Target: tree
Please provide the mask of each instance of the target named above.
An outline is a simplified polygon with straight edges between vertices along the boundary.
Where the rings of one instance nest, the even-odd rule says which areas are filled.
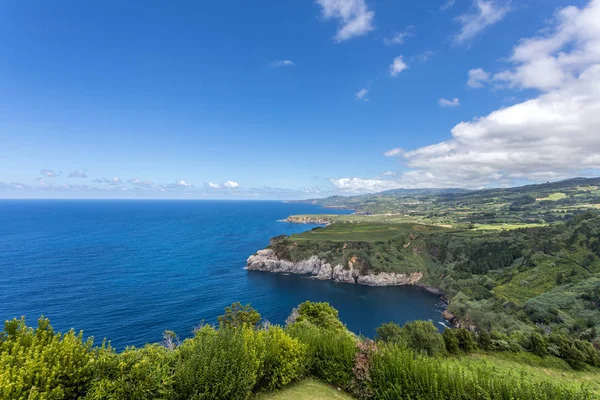
[[[339,330],[345,327],[338,317],[338,311],[326,302],[314,302],[306,301],[298,306],[296,322],[306,321],[324,329]]]
[[[218,317],[219,325],[222,327],[231,327],[235,328],[244,327],[254,327],[261,321],[261,316],[259,312],[252,308],[250,304],[243,306],[239,301],[225,308],[225,314]]]
[[[397,343],[402,340],[402,328],[394,322],[388,322],[390,323],[385,323],[380,326],[376,328],[376,332],[379,339],[386,342]]]

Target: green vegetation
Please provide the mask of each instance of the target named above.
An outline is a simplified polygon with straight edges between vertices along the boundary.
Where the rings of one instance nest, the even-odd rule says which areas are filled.
[[[442,189],[392,190],[380,193],[348,197],[336,196],[323,199],[316,199],[305,201],[326,207],[352,209],[357,213],[352,215],[314,215],[292,216],[290,220],[318,219],[335,223],[366,223],[389,224],[414,223],[457,228],[500,229],[515,229],[526,226],[540,226],[568,220],[578,213],[588,210],[600,208],[600,178],[577,178],[558,182],[510,188],[490,189],[473,191],[454,189]]]
[[[139,400],[148,399],[330,399],[547,399],[593,399],[600,395],[600,353],[588,343],[562,336],[537,333],[508,336],[492,331],[471,332],[465,329],[452,329],[440,334],[430,322],[414,321],[402,327],[390,323],[378,328],[378,341],[354,336],[337,317],[337,311],[325,303],[305,302],[293,311],[285,327],[255,323],[256,310],[238,303],[228,307],[219,327],[204,325],[197,329],[193,337],[179,342],[173,332],[166,332],[164,343],[147,345],[141,349],[129,348],[119,353],[107,345],[96,347],[72,331],[64,335],[54,332],[47,319],[41,318],[36,329],[28,328],[23,320],[7,321],[0,335],[0,400],[107,399]]]
[[[315,256],[346,268],[358,269],[361,274],[385,272],[422,274],[421,283],[441,289],[446,294],[450,319],[460,326],[499,331],[510,335],[515,331],[533,332],[538,331],[556,332],[600,346],[600,214],[590,212],[578,215],[567,222],[542,227],[501,231],[485,231],[453,229],[417,224],[394,224],[338,223],[297,235],[272,239],[270,246],[279,258],[294,261],[303,260]]]

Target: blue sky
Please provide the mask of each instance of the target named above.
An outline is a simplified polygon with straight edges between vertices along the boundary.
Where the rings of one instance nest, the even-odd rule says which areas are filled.
[[[489,187],[559,179],[577,175],[596,176],[600,168],[600,139],[598,113],[600,102],[600,1],[523,0],[432,0],[425,2],[386,0],[250,1],[203,2],[193,1],[34,1],[0,1],[0,157],[0,197],[147,198],[299,198],[361,193],[400,187]]]

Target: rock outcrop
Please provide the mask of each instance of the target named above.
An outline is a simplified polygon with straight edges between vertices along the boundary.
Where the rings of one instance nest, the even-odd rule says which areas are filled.
[[[322,217],[300,216],[289,216],[289,217],[283,220],[283,221],[291,223],[302,224],[329,224],[330,220],[327,218]]]
[[[338,282],[356,284],[371,286],[393,286],[416,285],[423,277],[422,272],[416,272],[408,274],[386,273],[387,272],[362,274],[358,268],[354,268],[354,264],[350,262],[347,268],[340,264],[333,266],[329,263],[314,256],[308,259],[296,262],[279,259],[272,249],[259,250],[255,255],[250,256],[247,261],[246,269],[278,273],[285,273],[305,275],[313,277],[317,279],[330,280]]]

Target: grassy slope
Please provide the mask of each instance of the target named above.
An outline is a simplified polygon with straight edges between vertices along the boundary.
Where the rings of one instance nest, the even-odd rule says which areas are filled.
[[[331,400],[350,400],[352,397],[336,389],[329,385],[325,384],[313,379],[307,379],[303,381],[286,388],[278,392],[259,395],[257,398],[261,400]]]
[[[461,367],[471,373],[483,369],[502,376],[511,375],[519,377],[527,377],[536,380],[546,380],[579,386],[585,385],[600,397],[600,369],[590,367],[586,370],[580,371],[573,370],[565,361],[554,357],[541,358],[530,353],[521,352],[516,354],[510,353],[475,354],[458,358],[449,358],[442,361],[450,367]]]

